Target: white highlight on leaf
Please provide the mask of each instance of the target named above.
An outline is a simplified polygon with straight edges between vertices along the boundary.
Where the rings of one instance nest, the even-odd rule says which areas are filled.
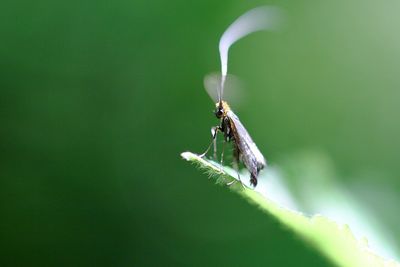
[[[251,33],[262,30],[276,30],[280,26],[282,18],[282,12],[278,7],[265,6],[261,7],[255,8],[247,12],[234,21],[227,29],[223,34],[220,40],[219,44],[219,48],[221,64],[221,71],[222,75],[221,84],[221,90],[218,97],[221,99],[223,92],[225,79],[228,71],[228,55],[229,49],[235,42]]]

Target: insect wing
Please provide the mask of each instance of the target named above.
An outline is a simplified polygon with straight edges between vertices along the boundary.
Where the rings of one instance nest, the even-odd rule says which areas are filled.
[[[231,125],[233,129],[233,133],[235,137],[237,144],[242,154],[243,160],[247,167],[262,169],[266,165],[266,161],[264,157],[260,151],[239,119],[232,111],[228,111],[228,116],[231,122]]]
[[[242,99],[241,89],[243,86],[242,82],[234,75],[227,75],[224,85],[224,92],[225,92],[223,96],[221,96],[223,100],[225,100],[233,104],[237,104],[239,99]],[[221,92],[221,74],[216,72],[208,74],[204,78],[204,86],[207,92],[211,98],[215,103],[219,101],[219,95]]]

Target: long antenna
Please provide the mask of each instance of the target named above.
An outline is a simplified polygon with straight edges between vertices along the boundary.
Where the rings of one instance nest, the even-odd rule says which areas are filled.
[[[229,49],[235,42],[249,34],[257,31],[264,30],[274,30],[278,28],[282,19],[282,12],[279,8],[275,7],[267,6],[261,6],[248,11],[234,21],[226,30],[223,34],[220,40],[219,44],[219,48],[221,64],[221,81],[220,90],[218,93],[218,99],[221,103],[226,78],[228,69],[228,55]]]

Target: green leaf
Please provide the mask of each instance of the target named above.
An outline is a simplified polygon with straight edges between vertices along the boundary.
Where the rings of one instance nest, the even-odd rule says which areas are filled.
[[[321,215],[316,215],[311,217],[307,216],[302,213],[284,206],[269,198],[267,194],[261,191],[255,191],[250,187],[246,186],[247,182],[242,179],[243,185],[239,181],[228,186],[227,184],[237,181],[237,175],[234,170],[226,166],[222,166],[215,162],[199,156],[190,152],[185,152],[180,155],[188,161],[193,163],[199,168],[204,171],[211,177],[216,178],[217,183],[219,183],[245,198],[251,203],[255,205],[268,214],[276,218],[304,240],[338,266],[353,267],[384,266],[400,266],[399,263],[385,258],[379,255],[368,246],[368,242],[366,238],[356,239],[348,225],[341,225]]]

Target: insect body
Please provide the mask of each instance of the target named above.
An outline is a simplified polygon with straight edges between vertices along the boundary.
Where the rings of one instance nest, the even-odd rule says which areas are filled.
[[[239,119],[230,108],[226,102],[222,100],[216,103],[216,107],[215,114],[218,119],[220,119],[220,125],[214,128],[215,130],[213,137],[214,140],[218,131],[221,131],[224,135],[225,141],[233,143],[233,156],[237,167],[240,160],[250,172],[250,183],[255,187],[257,184],[257,178],[260,171],[266,164],[265,158],[263,156]]]
[[[219,48],[221,63],[221,74],[216,76],[206,76],[205,81],[205,87],[212,98],[217,100],[215,114],[220,121],[219,125],[212,128],[213,141],[205,152],[201,156],[205,155],[214,142],[214,154],[216,154],[216,138],[218,131],[223,132],[225,141],[233,143],[235,166],[237,170],[238,164],[241,161],[250,172],[250,183],[255,187],[257,184],[257,178],[261,169],[265,167],[266,161],[243,125],[226,102],[222,100],[224,88],[229,82],[228,75],[228,55],[229,49],[235,42],[251,33],[265,29],[273,30],[279,26],[279,22],[281,18],[281,14],[280,10],[274,7],[263,6],[250,10],[235,20],[226,30],[221,37],[219,44]],[[222,164],[223,153],[221,153],[221,162]],[[215,93],[217,93],[217,97],[215,98]]]

